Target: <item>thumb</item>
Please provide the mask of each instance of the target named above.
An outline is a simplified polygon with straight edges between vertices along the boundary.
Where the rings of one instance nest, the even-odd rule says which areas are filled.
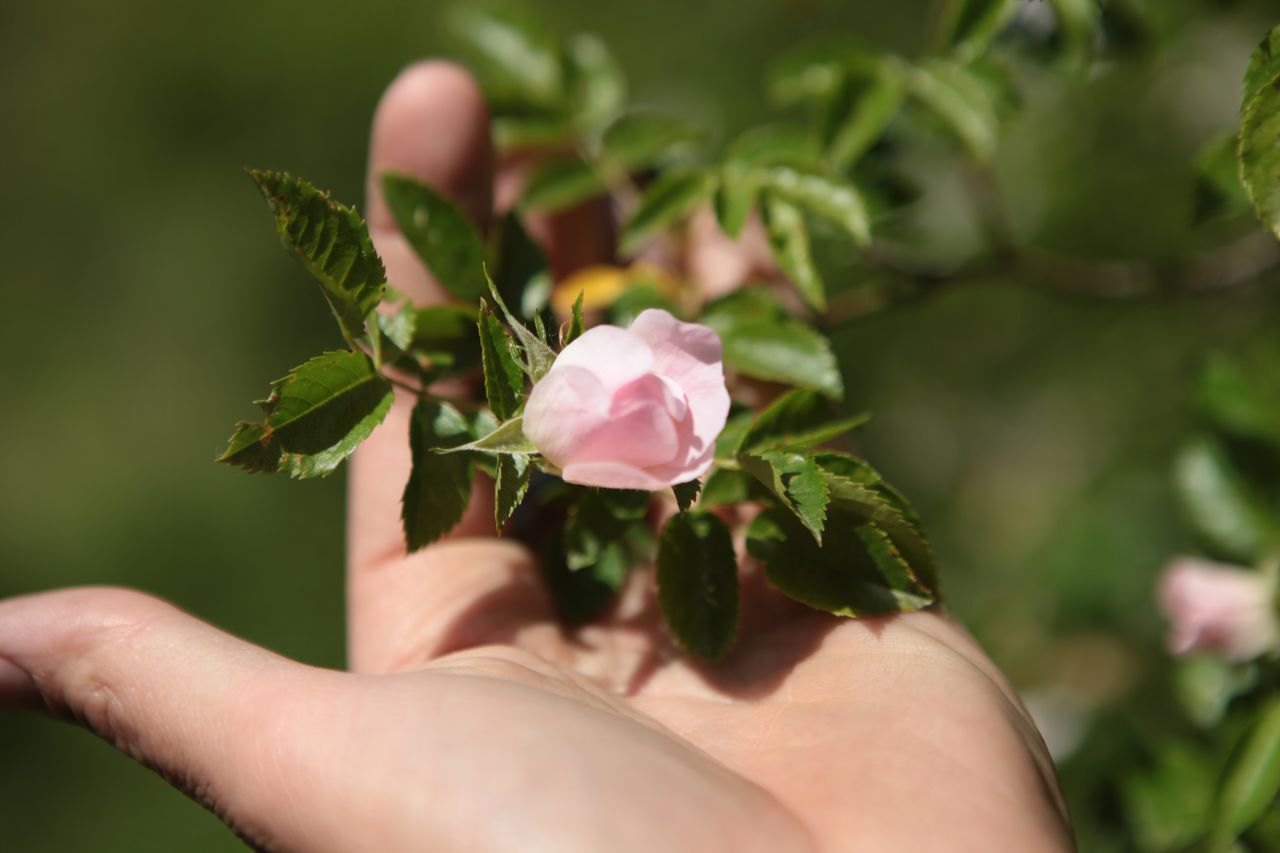
[[[154,598],[125,590],[82,588],[0,601],[0,710],[7,706],[45,708],[56,716],[78,722],[152,769],[214,812],[242,836],[266,846],[277,834],[269,817],[283,777],[273,744],[309,685],[324,677],[342,677],[299,665],[230,636]]]

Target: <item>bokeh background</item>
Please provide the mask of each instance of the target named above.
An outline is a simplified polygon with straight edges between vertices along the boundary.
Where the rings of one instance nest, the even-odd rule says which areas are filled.
[[[268,215],[241,165],[289,169],[351,201],[361,199],[368,122],[382,87],[410,60],[446,51],[438,4],[425,0],[175,3],[153,0],[0,3],[0,294],[0,597],[73,584],[125,584],[163,596],[230,631],[311,664],[343,666],[343,476],[301,483],[246,475],[211,462],[268,379],[336,341],[322,301],[278,244]],[[1101,780],[1127,750],[1125,720],[1158,719],[1168,674],[1151,587],[1162,562],[1190,546],[1169,479],[1170,459],[1192,424],[1187,382],[1209,350],[1241,348],[1280,329],[1280,281],[1274,273],[1228,290],[1102,299],[1017,280],[975,281],[849,325],[836,338],[853,400],[874,412],[861,449],[919,504],[937,546],[952,602],[1039,712],[1058,752],[1085,849],[1127,849],[1123,830],[1108,811]],[[1207,237],[1192,224],[1194,155],[1207,137],[1233,127],[1247,53],[1280,14],[1274,0],[1130,2],[1149,16],[1148,44],[1073,81],[1034,82],[997,155],[996,186],[1020,240],[1045,251],[1086,258],[1165,261]],[[602,34],[630,74],[636,99],[682,112],[724,137],[767,114],[760,73],[770,56],[806,37],[842,31],[912,56],[927,48],[933,4],[927,0],[647,0],[643,3],[543,0],[537,6],[553,27]],[[30,716],[0,714],[0,847],[7,851],[210,851],[243,849],[216,820],[86,733]],[[941,249],[966,234],[942,173],[924,181]]]

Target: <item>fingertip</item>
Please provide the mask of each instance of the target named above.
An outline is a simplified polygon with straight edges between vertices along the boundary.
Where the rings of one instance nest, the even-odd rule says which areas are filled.
[[[494,159],[488,111],[482,91],[472,75],[458,64],[436,59],[417,62],[401,71],[384,93],[375,111],[370,148],[368,219],[372,228],[394,228],[394,221],[382,200],[378,180],[384,171],[397,171],[426,181],[457,201],[483,230],[491,214]]]

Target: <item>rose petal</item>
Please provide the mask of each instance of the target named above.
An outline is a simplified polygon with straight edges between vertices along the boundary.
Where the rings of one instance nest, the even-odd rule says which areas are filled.
[[[657,478],[643,469],[617,462],[601,461],[573,463],[563,468],[561,477],[567,482],[583,485],[607,488],[657,491],[672,484]]]
[[[575,453],[610,417],[611,395],[592,371],[571,365],[563,365],[558,359],[552,369],[533,388],[528,398],[523,418],[523,432],[545,457],[555,465],[562,466],[572,459]]]
[[[648,344],[653,353],[653,370],[671,380],[681,388],[693,414],[694,448],[699,458],[707,447],[712,445],[726,423],[730,402],[723,371],[723,345],[716,333],[704,325],[681,322],[662,309],[649,309],[642,312],[633,322],[629,330]]]
[[[643,338],[617,326],[602,325],[589,329],[567,346],[558,356],[550,372],[569,367],[579,367],[589,371],[611,392],[651,372],[654,364],[654,352]]]
[[[1257,572],[1196,559],[1184,558],[1171,562],[1162,575],[1159,588],[1160,606],[1172,624],[1168,645],[1173,654],[1183,654],[1194,651],[1212,651],[1231,661],[1243,661],[1255,657],[1276,646],[1280,639],[1280,624],[1272,607],[1273,582]]]
[[[647,374],[617,390],[613,397],[612,410],[615,414],[625,410],[632,401],[646,400],[659,402],[674,421],[682,421],[688,413],[688,403],[682,388],[671,379],[657,374]]]
[[[633,399],[619,408],[615,405],[608,419],[590,434],[565,460],[566,464],[596,461],[612,461],[627,465],[645,468],[673,461],[679,454],[682,458],[684,449],[678,439],[675,423],[660,402],[650,399]]]

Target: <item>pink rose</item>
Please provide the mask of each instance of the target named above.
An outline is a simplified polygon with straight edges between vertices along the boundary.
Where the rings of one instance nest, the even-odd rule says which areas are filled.
[[[1273,582],[1260,573],[1197,559],[1183,557],[1175,560],[1166,567],[1160,580],[1159,599],[1161,607],[1173,626],[1167,643],[1172,654],[1181,655],[1196,651],[1208,651],[1234,663],[1254,658],[1280,644],[1280,628],[1275,611]]]
[[[564,481],[608,488],[654,490],[695,479],[708,470],[714,458],[715,440],[726,423],[730,402],[724,379],[721,340],[709,327],[678,321],[667,311],[652,309],[642,312],[627,329],[608,325],[593,327],[567,346],[529,395],[523,419],[524,432],[547,460],[561,469]]]

